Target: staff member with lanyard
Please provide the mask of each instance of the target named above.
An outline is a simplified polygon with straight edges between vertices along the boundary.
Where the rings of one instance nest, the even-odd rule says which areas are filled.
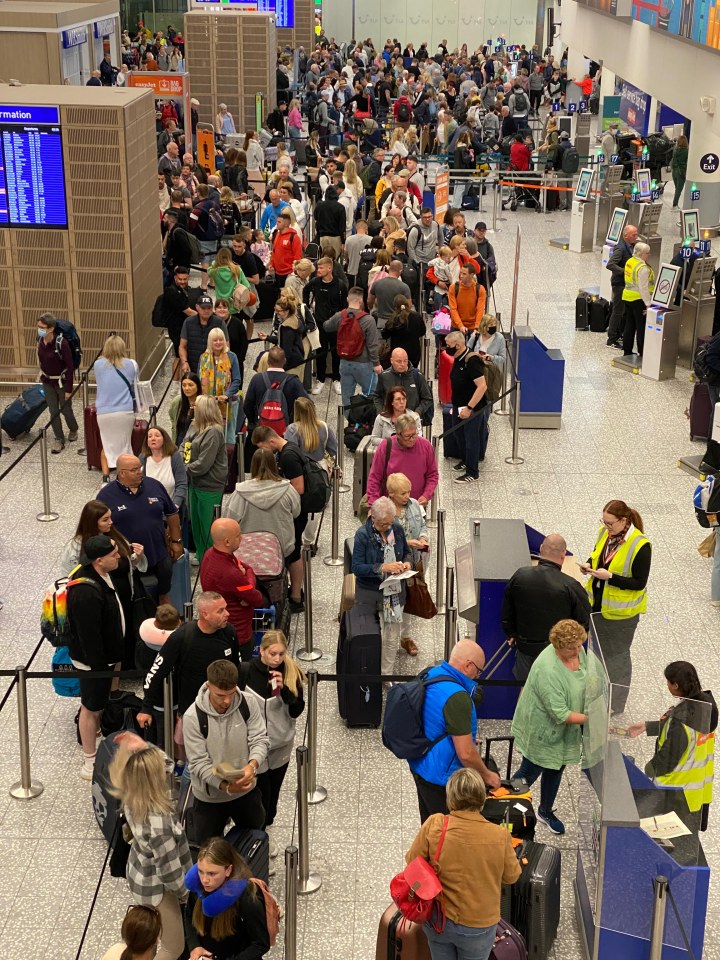
[[[454,478],[454,483],[471,483],[479,480],[479,461],[484,460],[488,441],[488,420],[490,408],[486,398],[487,386],[484,363],[478,355],[470,352],[466,345],[464,332],[452,331],[446,337],[446,353],[455,358],[450,373],[452,408],[452,427],[459,427],[455,433],[457,439],[450,449],[455,449],[460,462],[452,468],[460,474]]]
[[[620,500],[610,500],[603,509],[602,524],[595,546],[588,561],[580,566],[581,571],[591,578],[586,585],[594,613],[601,616],[592,616],[610,681],[613,685],[611,710],[614,715],[624,712],[632,676],[630,649],[639,620],[639,615],[647,610],[646,590],[651,564],[651,546],[643,533],[643,523],[639,513]]]

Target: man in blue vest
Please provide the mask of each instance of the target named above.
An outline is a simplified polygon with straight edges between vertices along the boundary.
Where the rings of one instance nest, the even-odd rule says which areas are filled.
[[[476,686],[476,681],[485,664],[485,656],[480,646],[474,640],[464,639],[455,645],[448,660],[429,670],[428,677],[447,676],[447,683],[435,683],[426,688],[423,711],[424,733],[431,741],[443,736],[423,757],[409,761],[418,794],[419,810],[422,823],[435,813],[448,814],[445,789],[447,781],[454,772],[462,767],[469,767],[478,771],[489,788],[500,787],[500,777],[486,767],[476,747],[477,715],[472,696]]]

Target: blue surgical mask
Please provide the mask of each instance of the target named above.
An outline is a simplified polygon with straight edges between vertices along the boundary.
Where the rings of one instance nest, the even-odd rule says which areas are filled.
[[[44,338],[49,332],[49,330],[45,328],[41,327],[37,327],[38,336]]]

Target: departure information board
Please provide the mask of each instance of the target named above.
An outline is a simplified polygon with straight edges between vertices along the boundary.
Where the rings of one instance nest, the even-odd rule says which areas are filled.
[[[59,123],[59,111],[58,107],[0,105],[0,226],[43,228],[68,228],[61,129]]]

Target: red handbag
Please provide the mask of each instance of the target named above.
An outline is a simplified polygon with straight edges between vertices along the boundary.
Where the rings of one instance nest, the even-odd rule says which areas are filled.
[[[443,891],[436,869],[448,826],[449,817],[445,816],[439,841],[431,862],[420,856],[415,858],[398,874],[390,881],[390,892],[393,900],[405,919],[417,924],[430,923],[436,932],[440,933],[444,930],[446,918],[443,897]]]

